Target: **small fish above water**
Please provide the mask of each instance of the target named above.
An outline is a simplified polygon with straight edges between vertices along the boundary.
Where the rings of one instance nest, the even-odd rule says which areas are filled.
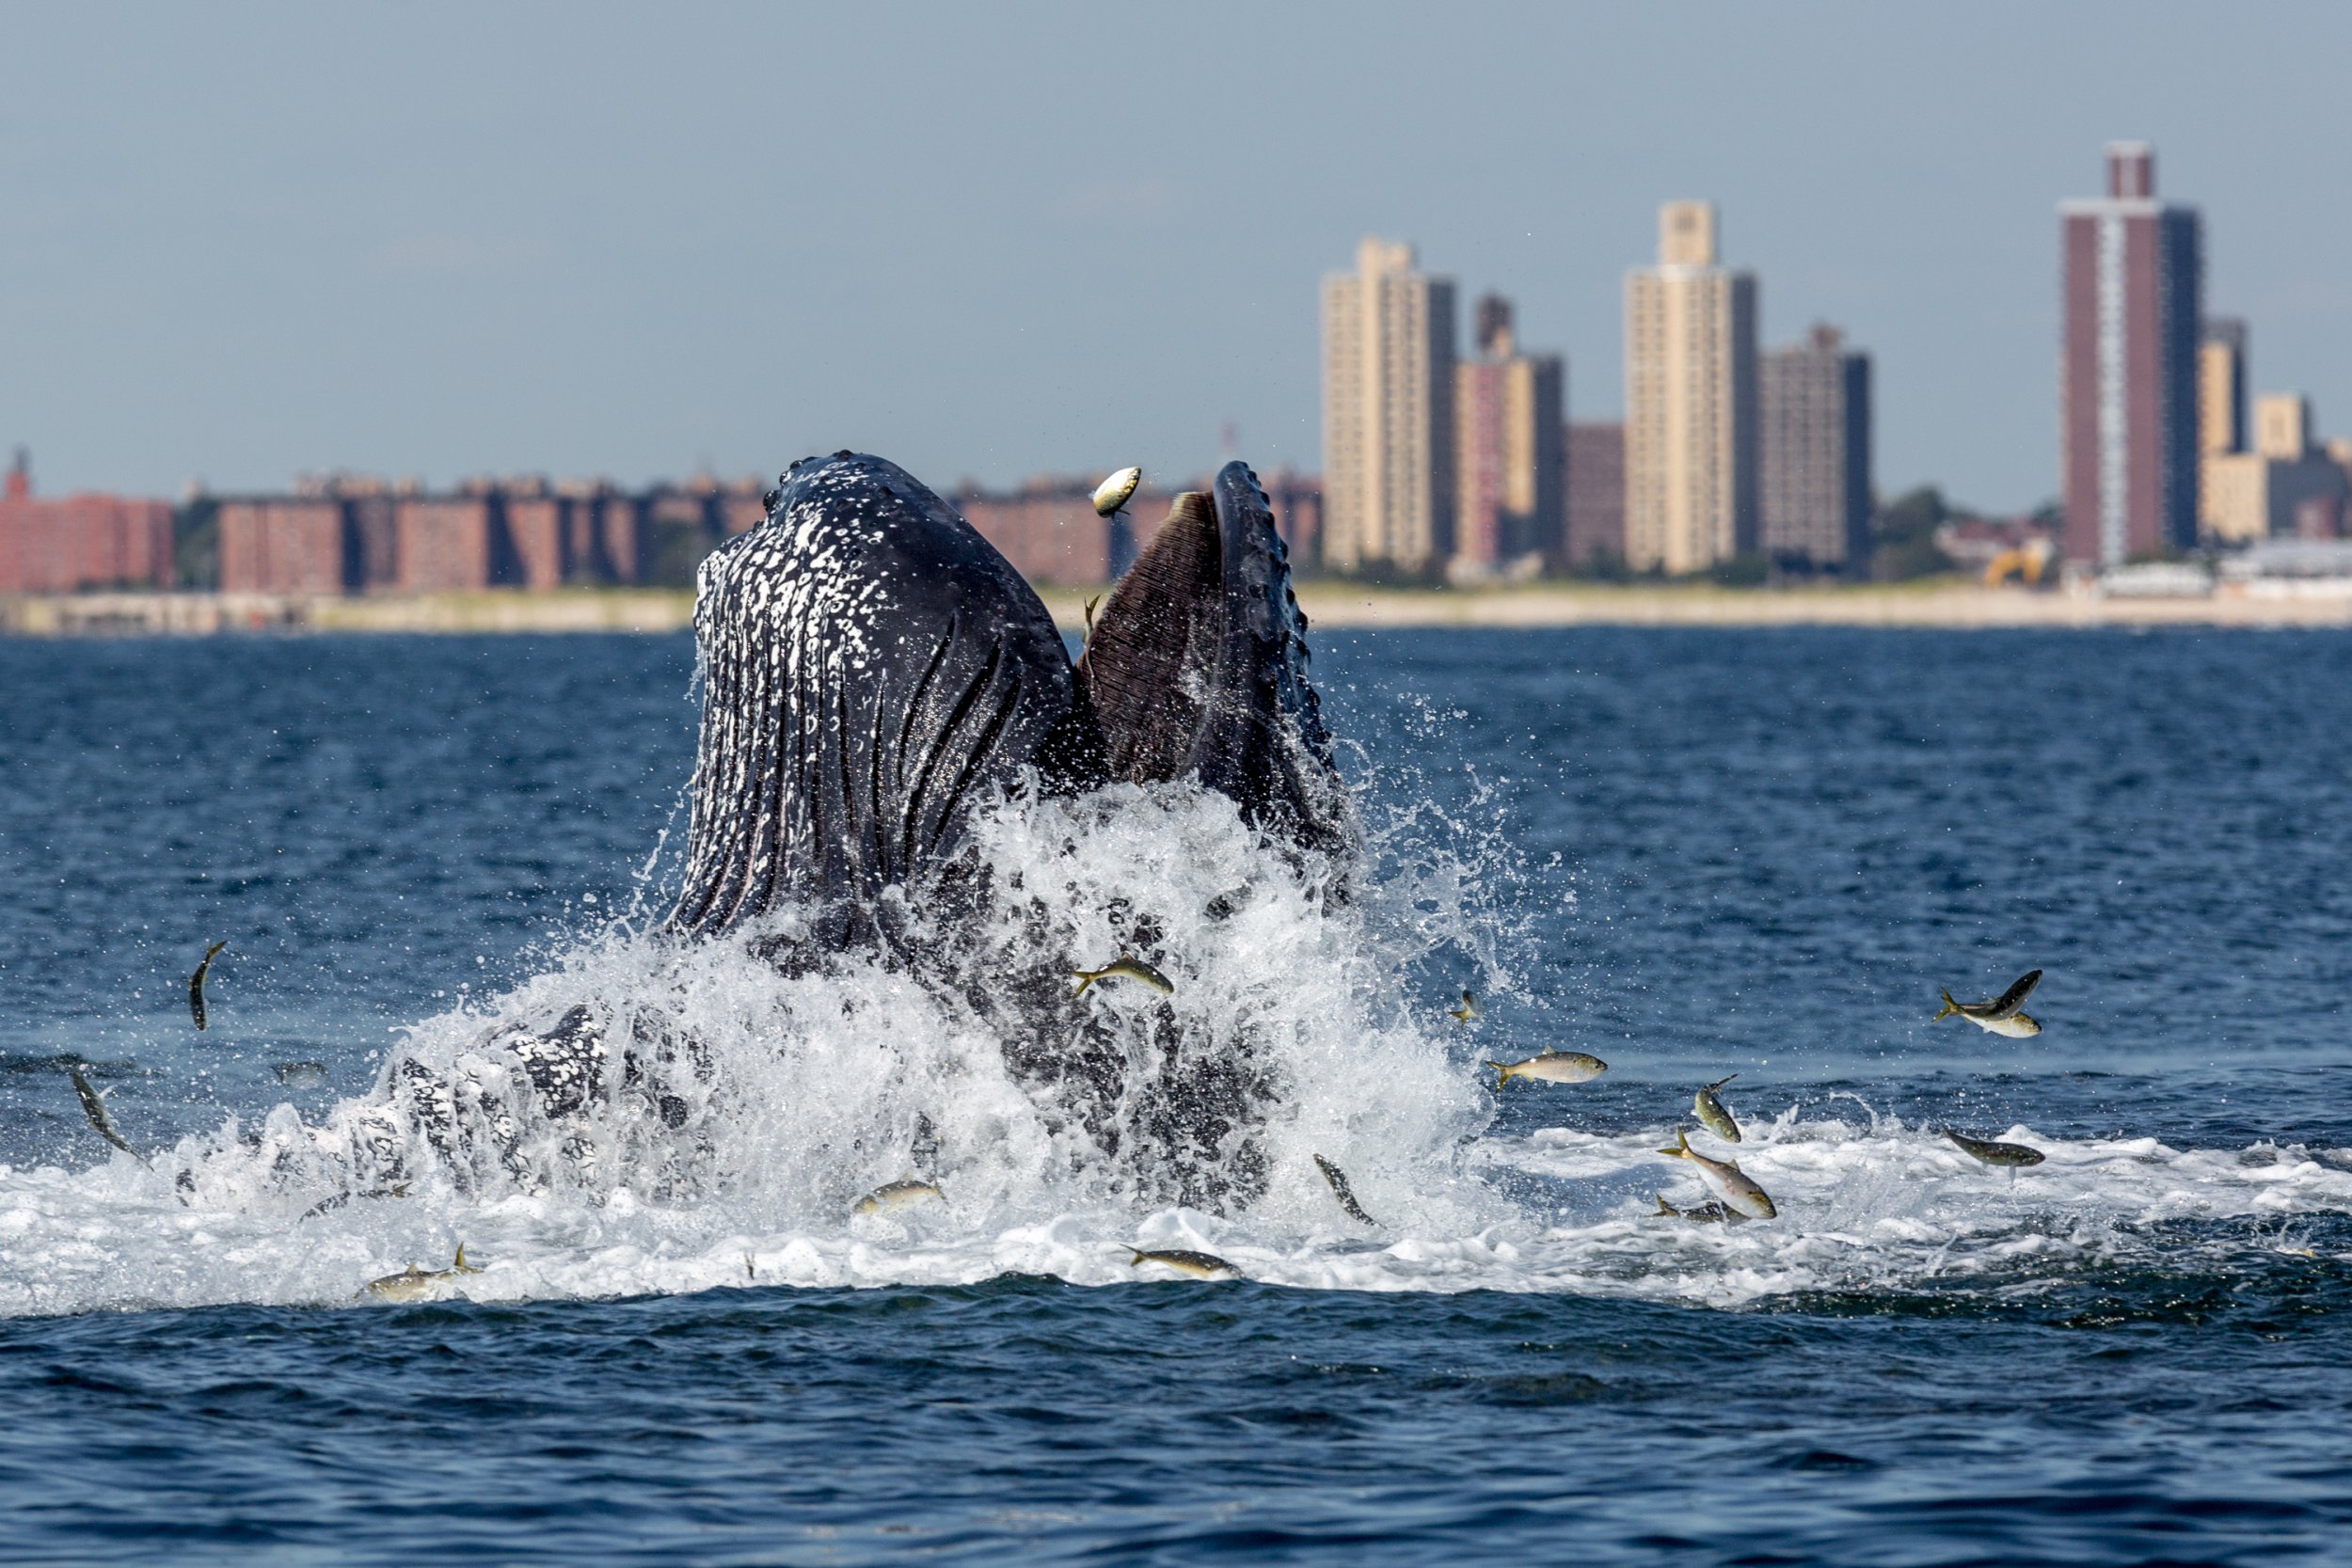
[[[311,1086],[323,1084],[326,1081],[326,1070],[324,1063],[307,1060],[274,1063],[274,1070],[278,1081],[287,1086]]]
[[[439,1271],[425,1271],[414,1265],[400,1273],[381,1277],[367,1284],[359,1294],[392,1302],[413,1302],[437,1295],[443,1288],[462,1276],[482,1273],[481,1269],[465,1261],[465,1246],[460,1243],[452,1267]]]
[[[2042,1032],[2042,1024],[2019,1009],[2041,980],[2043,972],[2038,968],[2018,978],[1998,999],[1966,1005],[1955,1002],[1947,989],[1940,993],[1944,1006],[1931,1022],[1957,1015],[1988,1031],[2010,1037],[2029,1037]]]
[[[199,1031],[205,1031],[208,1025],[204,988],[210,966],[215,957],[227,944],[225,941],[213,942],[188,982],[188,1002],[194,1024]]]
[[[1099,515],[1107,518],[1123,509],[1139,486],[1142,476],[1140,466],[1131,466],[1112,473],[1097,487],[1090,498],[1092,506]]]
[[[1989,1165],[2016,1169],[2042,1164],[2046,1158],[2045,1153],[2026,1146],[1999,1141],[1977,1139],[1947,1129],[1944,1135],[1965,1153]]]
[[[893,1212],[928,1202],[944,1201],[944,1193],[935,1183],[918,1180],[903,1180],[886,1184],[860,1199],[851,1212],[857,1216]]]
[[[1080,981],[1075,994],[1082,995],[1098,981],[1115,978],[1134,980],[1165,993],[1172,993],[1174,987],[1167,977],[1147,962],[1131,955],[1122,955],[1108,965],[1094,971],[1072,971],[1073,975]]]
[[[1731,1210],[1748,1218],[1768,1219],[1776,1217],[1776,1208],[1761,1187],[1740,1170],[1736,1161],[1717,1161],[1692,1150],[1685,1132],[1677,1128],[1677,1147],[1658,1150],[1661,1154],[1692,1163],[1703,1182]]]
[[[324,1198],[305,1212],[299,1218],[305,1220],[320,1216],[346,1206],[356,1197],[365,1199],[402,1198],[407,1196],[410,1183],[404,1181],[383,1188],[355,1193],[348,1190]]]
[[[114,1126],[105,1107],[103,1095],[93,1087],[79,1067],[68,1067],[68,1071],[90,1126],[103,1139],[115,1148],[130,1154],[143,1165],[152,1170],[151,1163],[126,1142]]]
[[[1458,1022],[1466,1025],[1483,1015],[1472,991],[1466,989],[1461,993],[1461,1003],[1457,1008],[1450,1010],[1449,1015],[1454,1018]]]
[[[1138,1267],[1147,1262],[1160,1265],[1202,1279],[1218,1280],[1241,1277],[1241,1271],[1225,1259],[1205,1252],[1180,1249],[1150,1250],[1130,1247],[1132,1267]]]
[[[1697,1206],[1679,1209],[1671,1204],[1661,1195],[1655,1195],[1658,1207],[1653,1217],[1674,1217],[1695,1223],[1739,1223],[1743,1217],[1722,1202],[1712,1200]]]
[[[1344,1174],[1337,1165],[1316,1152],[1312,1158],[1326,1179],[1343,1209],[1352,1218],[1368,1226],[1377,1226],[1376,1222],[1359,1205],[1354,1196],[1347,1179]]]
[[[1579,1084],[1596,1079],[1607,1070],[1607,1064],[1596,1057],[1578,1052],[1548,1051],[1516,1063],[1487,1062],[1499,1071],[1498,1091],[1514,1077],[1561,1084]]]
[[[1740,1132],[1734,1118],[1716,1092],[1739,1075],[1734,1074],[1707,1085],[1695,1093],[1693,1104],[1694,1114],[1707,1129],[1724,1141],[1739,1145],[1742,1140]]]

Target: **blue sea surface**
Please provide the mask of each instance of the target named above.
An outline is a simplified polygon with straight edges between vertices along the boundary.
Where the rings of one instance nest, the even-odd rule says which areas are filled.
[[[1265,978],[1359,1008],[1366,1054],[1299,1057],[1301,1093],[1362,1118],[1381,1094],[1454,1095],[1419,1146],[1346,1156],[1380,1227],[1352,1230],[1308,1177],[1248,1215],[1135,1214],[994,1172],[985,1198],[901,1227],[859,1228],[799,1193],[835,1192],[815,1153],[778,1146],[776,1183],[685,1194],[623,1169],[587,1200],[426,1191],[310,1215],[267,1188],[267,1162],[369,1092],[397,1041],[493,1014],[551,970],[633,962],[681,836],[696,721],[686,638],[338,638],[0,643],[0,1562],[410,1562],[2247,1563],[2352,1560],[2352,642],[2340,633],[1578,629],[1321,634],[1313,666],[1371,842],[1363,964]],[[1726,1227],[1656,1216],[1703,1196],[1686,1167],[1653,1152],[1680,1128],[1772,1189],[1781,1217]],[[464,1239],[485,1271],[439,1301],[355,1305],[358,1285]],[[2007,1039],[1932,1014],[2040,967],[2039,1037]],[[1213,1285],[1125,1264],[1125,1224],[1147,1244],[1216,1244],[1250,1277]],[[1552,1046],[1609,1060],[1591,1085],[1495,1086],[1486,1062]],[[2012,1175],[1976,1164],[1937,1135],[1946,1127],[2042,1148],[2047,1163]],[[96,1139],[64,1073],[81,1063],[155,1175]],[[1697,1133],[1691,1093],[1722,1077],[1747,1137],[1734,1151]],[[206,1033],[189,1026],[187,973],[220,938]],[[850,1029],[789,1070],[872,1047]],[[1444,1014],[1468,986],[1486,1015],[1467,1028]]]

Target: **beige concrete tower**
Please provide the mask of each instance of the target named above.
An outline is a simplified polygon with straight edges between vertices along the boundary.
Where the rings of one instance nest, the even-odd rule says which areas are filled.
[[[1383,562],[1414,573],[1442,564],[1453,553],[1454,492],[1454,299],[1452,280],[1418,274],[1411,246],[1367,236],[1359,245],[1357,273],[1326,277],[1323,293],[1325,506],[1323,560],[1336,571],[1354,571]]]
[[[1629,273],[1626,287],[1626,554],[1632,568],[1686,574],[1758,546],[1756,284],[1753,276],[1716,265],[1716,215],[1712,204],[1682,200],[1661,208],[1660,265]]]
[[[2235,525],[2232,519],[2238,502],[2223,494],[2239,482],[2219,477],[2217,460],[2247,451],[2249,441],[2246,323],[2237,318],[2206,318],[2198,353],[2198,389],[2200,468],[2199,515],[2200,534],[2227,536]]]

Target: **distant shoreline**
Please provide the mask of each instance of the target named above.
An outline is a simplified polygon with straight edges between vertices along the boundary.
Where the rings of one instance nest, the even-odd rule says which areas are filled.
[[[1932,629],[2082,628],[2105,626],[2352,627],[2352,593],[2217,593],[2209,597],[2135,598],[1992,589],[1944,579],[1915,583],[1771,589],[1732,589],[1705,585],[1549,583],[1487,590],[1389,589],[1326,580],[1303,583],[1297,594],[1312,624],[1319,627],[1837,626]],[[669,633],[691,626],[693,595],[684,590],[579,589],[542,593],[493,592],[362,596],[135,593],[102,593],[0,597],[0,634],[28,637],[339,633],[461,634],[600,632]],[[1041,596],[1064,630],[1082,628],[1085,604],[1102,590],[1041,589]]]

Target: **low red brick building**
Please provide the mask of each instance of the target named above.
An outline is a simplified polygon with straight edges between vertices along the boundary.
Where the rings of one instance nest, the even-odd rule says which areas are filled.
[[[218,502],[219,586],[225,592],[263,593],[341,594],[349,586],[345,506],[342,500],[327,497],[226,498]]]
[[[1161,487],[1140,489],[1120,517],[1105,520],[1095,514],[1090,500],[1093,480],[1038,478],[1013,492],[990,492],[967,486],[948,499],[974,527],[1031,582],[1060,586],[1089,586],[1112,581],[1147,546],[1166,516],[1178,490]],[[1298,565],[1312,565],[1321,530],[1321,485],[1316,478],[1279,471],[1261,477],[1279,531]],[[1206,489],[1205,478],[1180,488]]]
[[[173,509],[168,502],[87,492],[53,499],[33,496],[27,455],[20,449],[0,493],[0,593],[55,593],[114,587],[168,587],[173,579]]]

